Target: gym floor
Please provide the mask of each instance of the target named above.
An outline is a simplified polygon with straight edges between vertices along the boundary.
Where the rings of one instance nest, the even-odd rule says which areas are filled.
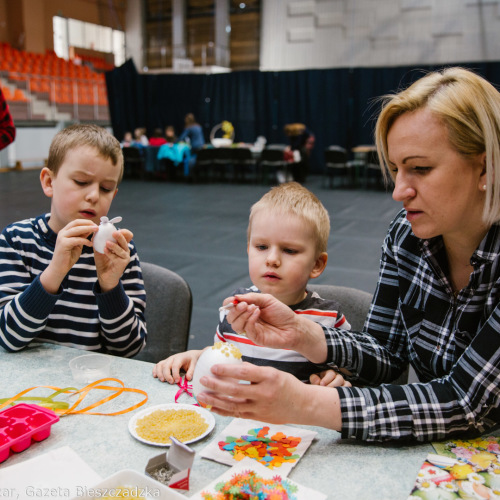
[[[195,184],[124,179],[109,213],[110,217],[123,216],[121,226],[131,230],[141,259],[170,269],[181,275],[190,285],[193,295],[193,311],[189,344],[190,349],[202,348],[212,343],[218,319],[218,306],[236,287],[249,285],[246,250],[246,232],[250,207],[271,187],[259,184],[213,183]],[[330,189],[322,176],[310,176],[304,185],[315,193],[329,211],[332,229],[329,241],[329,261],[325,272],[313,282],[320,284],[332,284],[354,287],[373,293],[376,283],[382,242],[390,222],[401,206],[392,199],[390,192],[378,190],[346,189]],[[0,173],[0,228],[4,227],[12,222],[50,211],[50,200],[44,196],[40,186],[38,169]]]

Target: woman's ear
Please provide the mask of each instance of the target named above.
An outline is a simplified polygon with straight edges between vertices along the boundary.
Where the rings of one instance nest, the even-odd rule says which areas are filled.
[[[45,167],[41,170],[40,176],[40,180],[43,192],[47,197],[51,198],[53,195],[53,184],[52,186],[53,178],[53,172],[49,168]]]
[[[317,258],[315,262],[314,266],[310,274],[310,279],[316,278],[320,276],[324,270],[326,266],[328,258],[328,256],[327,252],[321,252]]]

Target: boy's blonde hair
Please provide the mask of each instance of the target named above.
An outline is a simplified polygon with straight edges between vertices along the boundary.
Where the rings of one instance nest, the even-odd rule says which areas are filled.
[[[93,124],[76,124],[68,127],[57,133],[51,143],[48,156],[47,167],[56,175],[65,158],[68,151],[77,147],[88,146],[95,148],[98,152],[100,156],[107,160],[111,160],[112,164],[120,169],[118,183],[122,180],[124,164],[123,155],[119,141],[116,138],[103,128]]]
[[[450,144],[458,153],[466,158],[486,153],[486,167],[487,181],[486,197],[482,220],[490,224],[500,220],[500,94],[495,87],[474,72],[458,67],[454,67],[428,74],[397,94],[382,96],[383,106],[377,121],[375,133],[377,148],[385,179],[392,175],[388,160],[387,137],[390,129],[396,119],[403,114],[427,107],[447,127]]]
[[[285,216],[290,214],[298,216],[311,225],[314,231],[316,242],[316,246],[318,254],[327,251],[330,231],[330,220],[328,212],[318,198],[310,191],[297,182],[288,182],[272,188],[257,202],[251,207],[247,235],[248,241],[250,240],[252,223],[253,218],[256,213],[265,210],[281,214]]]

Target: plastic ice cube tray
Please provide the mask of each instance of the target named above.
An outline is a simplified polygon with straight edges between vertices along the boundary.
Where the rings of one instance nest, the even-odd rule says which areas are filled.
[[[53,411],[34,404],[26,404],[22,403],[8,408],[0,412],[0,463],[8,458],[11,450],[15,452],[21,452],[30,446],[32,441],[41,441],[47,438],[50,434],[52,425],[60,419]]]

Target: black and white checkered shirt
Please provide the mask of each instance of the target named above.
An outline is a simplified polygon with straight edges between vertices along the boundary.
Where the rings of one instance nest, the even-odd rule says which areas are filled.
[[[438,440],[467,432],[482,433],[500,423],[500,223],[493,225],[471,258],[473,269],[469,283],[455,298],[447,274],[447,262],[442,237],[422,241],[412,233],[405,211],[401,211],[392,223],[383,245],[379,281],[362,334],[334,329],[325,329],[329,353],[329,361],[334,365],[345,367],[355,374],[358,382],[366,387],[339,388],[342,416],[342,437],[373,441],[397,439]],[[421,382],[400,386],[387,383],[399,376],[409,360]]]

